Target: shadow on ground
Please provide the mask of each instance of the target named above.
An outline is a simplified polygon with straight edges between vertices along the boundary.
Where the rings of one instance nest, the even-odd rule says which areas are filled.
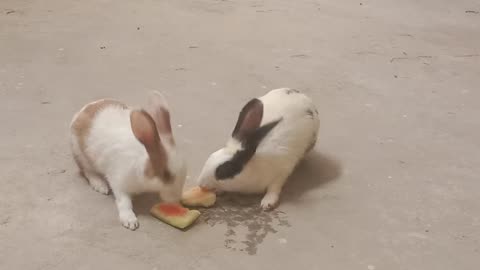
[[[326,185],[340,177],[342,170],[340,163],[331,156],[316,152],[310,152],[305,159],[300,162],[284,187],[282,192],[281,203],[294,201],[299,199],[306,193]]]
[[[198,223],[208,224],[212,227],[219,225],[226,226],[224,243],[224,247],[230,250],[244,252],[250,255],[256,254],[258,249],[258,245],[262,243],[268,234],[276,234],[281,227],[290,227],[286,213],[282,211],[278,208],[271,211],[263,211],[260,207],[260,202],[263,195],[244,195],[232,193],[218,196],[216,204],[212,207],[207,209],[199,209],[202,213],[199,219]],[[338,178],[341,173],[341,168],[339,163],[331,157],[317,153],[311,153],[297,166],[286,185],[282,194],[282,202],[294,201],[298,199],[307,192],[318,188]],[[151,206],[158,202],[158,195],[154,194],[144,194],[136,198],[134,205],[134,211],[140,215],[147,215]]]
[[[137,196],[135,198],[133,202],[133,208],[134,212],[138,215],[150,215],[150,210],[153,205],[160,202],[159,195],[160,194],[152,193],[145,193]]]

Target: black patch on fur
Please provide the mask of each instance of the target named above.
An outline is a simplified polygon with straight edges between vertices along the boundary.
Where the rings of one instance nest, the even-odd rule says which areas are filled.
[[[286,91],[287,95],[293,94],[296,93],[300,93],[300,91],[295,89],[287,89]]]
[[[307,109],[306,112],[307,116],[312,119],[314,118],[314,111],[310,110],[312,109]]]
[[[243,168],[254,155],[258,146],[261,142],[266,136],[282,119],[280,119],[275,121],[258,128],[247,136],[245,140],[241,142],[242,144],[243,150],[237,151],[231,159],[225,162],[217,167],[215,172],[215,176],[217,180],[227,180],[232,178],[241,172]]]

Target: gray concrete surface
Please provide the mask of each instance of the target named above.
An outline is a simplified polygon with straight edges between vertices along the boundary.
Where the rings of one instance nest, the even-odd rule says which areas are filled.
[[[249,1],[189,0],[183,1],[81,0],[49,0],[43,1],[1,0],[0,10],[0,269],[368,269],[469,270],[480,269],[479,137],[480,29],[480,3],[476,0],[387,0]],[[142,104],[149,89],[165,91],[172,107],[176,136],[189,161],[189,186],[207,155],[224,143],[244,102],[270,89],[284,86],[302,89],[318,102],[322,123],[316,152],[292,175],[279,208],[271,213],[260,212],[255,208],[258,198],[232,196],[222,198],[218,207],[205,212],[202,219],[187,232],[181,232],[156,221],[146,213],[155,199],[149,196],[138,197],[135,207],[140,216],[140,229],[134,232],[122,228],[118,221],[113,199],[93,192],[79,176],[70,156],[67,137],[70,118],[84,103],[102,97],[113,97],[135,104]]]

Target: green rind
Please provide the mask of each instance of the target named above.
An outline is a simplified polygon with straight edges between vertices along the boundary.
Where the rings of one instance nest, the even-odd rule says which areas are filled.
[[[183,216],[168,216],[164,215],[161,211],[156,210],[155,205],[151,210],[150,212],[153,216],[166,223],[170,225],[179,229],[184,229],[188,227],[195,222],[196,219],[200,216],[200,212],[197,210],[190,210]]]

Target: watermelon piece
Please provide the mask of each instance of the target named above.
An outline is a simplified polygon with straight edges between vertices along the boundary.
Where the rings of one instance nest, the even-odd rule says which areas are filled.
[[[176,204],[160,204],[157,206],[160,211],[166,215],[171,216],[181,216],[185,215],[188,211],[188,209]]]
[[[185,191],[182,195],[181,203],[184,205],[192,207],[209,207],[213,205],[215,203],[216,199],[216,194],[213,192],[207,189],[200,187],[194,187],[189,190]]]
[[[190,210],[187,208],[185,208],[178,204],[159,203],[155,205],[151,208],[150,212],[153,216],[166,223],[179,229],[183,229],[189,226],[200,216],[200,212],[197,210]]]

